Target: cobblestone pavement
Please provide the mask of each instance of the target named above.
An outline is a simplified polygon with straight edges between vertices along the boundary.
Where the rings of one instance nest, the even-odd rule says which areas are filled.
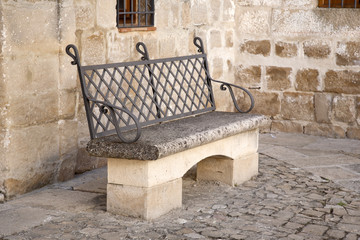
[[[330,180],[314,175],[308,171],[265,154],[260,154],[259,175],[242,185],[233,188],[217,182],[197,182],[190,178],[185,178],[183,186],[183,207],[153,221],[149,222],[137,219],[113,215],[105,212],[106,198],[100,183],[97,191],[91,192],[86,191],[80,187],[72,187],[74,183],[57,184],[0,205],[0,239],[102,239],[106,240],[115,239],[297,239],[335,239],[360,240],[360,193],[353,190],[349,190]],[[32,225],[19,220],[19,216],[31,219]],[[83,181],[83,185],[90,184]],[[99,177],[100,182],[104,179]],[[19,230],[9,230],[15,228]]]

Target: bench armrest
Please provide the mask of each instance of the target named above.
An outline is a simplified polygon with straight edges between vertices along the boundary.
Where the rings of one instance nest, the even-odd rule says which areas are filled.
[[[255,103],[254,99],[251,93],[246,89],[240,86],[233,84],[209,78],[212,82],[215,82],[221,84],[220,89],[223,91],[229,90],[229,91],[235,107],[240,113],[246,113],[250,112],[253,108]],[[237,103],[232,87],[240,89],[246,93],[249,97],[251,102],[250,108],[245,111],[240,109],[240,108]]]
[[[140,138],[141,134],[141,128],[139,123],[136,117],[130,111],[125,108],[122,108],[114,105],[110,103],[94,99],[87,97],[88,100],[95,103],[100,104],[100,111],[105,114],[107,114],[109,110],[110,112],[109,116],[108,116],[110,121],[113,125],[120,140],[126,143],[132,143],[136,141]],[[115,112],[116,110],[127,113],[135,123],[136,129],[136,136],[132,139],[128,139],[124,137],[122,132],[120,131],[120,127],[119,127]]]

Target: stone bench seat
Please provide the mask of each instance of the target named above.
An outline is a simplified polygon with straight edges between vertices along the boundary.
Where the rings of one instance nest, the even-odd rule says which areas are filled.
[[[87,151],[93,156],[111,158],[118,158],[142,160],[156,160],[182,151],[235,135],[239,133],[256,129],[264,123],[265,117],[261,115],[243,114],[228,112],[220,112],[216,111],[199,115],[153,125],[142,129],[142,137],[137,141],[130,144],[121,142],[116,135],[99,138],[91,140],[87,146]]]

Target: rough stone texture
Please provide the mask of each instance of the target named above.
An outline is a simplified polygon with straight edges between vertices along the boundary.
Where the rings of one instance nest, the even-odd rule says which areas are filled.
[[[296,75],[296,79],[295,88],[297,91],[301,91],[314,92],[318,91],[319,87],[319,74],[318,70],[314,69],[299,69]]]
[[[240,52],[246,52],[251,54],[258,55],[269,56],[271,48],[270,41],[266,40],[258,41],[252,41],[251,40],[244,42],[241,46],[240,50],[242,51]]]
[[[208,23],[208,16],[207,5],[206,0],[195,0],[191,2],[191,18],[194,25],[204,25]]]
[[[345,136],[345,130],[339,126],[333,125],[323,124],[311,123],[307,125],[306,125],[304,129],[304,133],[306,134],[313,135],[328,137],[337,138],[344,138]]]
[[[350,94],[360,94],[360,73],[355,71],[346,70],[342,71],[338,71],[330,70],[326,73],[324,80],[324,91],[329,92],[341,93]]]
[[[325,42],[316,40],[314,41],[308,41],[304,42],[303,47],[304,51],[304,55],[310,58],[314,58],[319,59],[326,58],[330,55],[331,49],[330,51],[330,47],[327,42]]]
[[[330,123],[330,114],[332,103],[332,95],[328,94],[321,93],[317,93],[314,95],[315,107],[315,117],[317,122],[322,123]]]
[[[360,56],[359,54],[360,42],[340,42],[337,44],[336,53],[336,64],[340,66],[353,66],[360,65]]]
[[[360,97],[356,97],[356,104],[357,118],[357,123],[359,127],[360,125]]]
[[[212,30],[210,33],[210,47],[213,48],[218,48],[222,46],[222,43],[221,32],[217,30]]]
[[[271,126],[271,131],[274,132],[279,132],[296,133],[303,133],[303,126],[299,123],[292,121],[277,121],[273,120]]]
[[[113,20],[116,19],[116,11],[114,11],[114,7],[112,2],[111,1],[107,1],[105,2],[96,2],[96,23],[99,27],[106,28],[114,28],[116,25],[116,21]]]
[[[339,96],[335,96],[333,100],[333,103],[332,107],[334,114],[334,119],[337,121],[345,122],[347,123],[351,123],[355,121],[356,114],[355,109],[355,99],[352,97]]]
[[[269,21],[271,14],[270,9],[241,8],[237,8],[237,10],[235,16],[235,21],[237,25],[237,27],[236,27],[238,35],[249,34],[249,35],[262,36],[266,36],[269,34],[270,30],[270,25]]]
[[[275,116],[279,114],[280,113],[281,103],[279,94],[275,92],[262,92],[253,90],[251,92],[255,100],[255,105],[253,110],[251,111],[254,113],[261,114],[269,116]],[[244,95],[238,95],[237,97],[238,101],[237,102],[239,106],[243,109],[244,109],[248,108],[250,104],[250,100],[248,97],[244,98]]]
[[[93,170],[107,165],[107,160],[106,158],[96,157],[90,156],[88,152],[87,152],[85,148],[80,148],[78,151],[77,156],[77,160],[75,168],[75,173],[78,174],[84,173],[84,172]]]
[[[54,169],[59,158],[59,145],[58,132],[53,130],[57,128],[57,124],[51,123],[53,124],[48,124],[10,130],[11,139],[9,143],[7,158],[10,159],[16,159],[16,161],[10,161],[8,165],[9,169],[16,169],[16,171],[10,171],[8,175],[8,179],[5,180],[5,186],[7,190],[7,197],[11,197],[20,193],[24,193],[52,182],[55,174]],[[41,154],[39,154],[39,149],[41,150]],[[41,166],[42,167],[34,168],[37,166]]]
[[[94,64],[105,63],[105,37],[103,32],[101,31],[94,31],[96,32],[92,32],[88,35],[83,36],[82,39],[82,51],[81,59],[85,62],[82,64],[89,65]]]
[[[240,65],[235,68],[235,83],[241,86],[248,87],[253,86],[251,87],[259,86],[261,82],[261,67],[259,66],[251,66],[247,67],[243,65]]]
[[[274,9],[272,16],[273,25],[271,27],[272,31],[275,36],[305,37],[312,41],[312,37],[317,35],[335,37],[342,39],[343,35],[347,35],[353,38],[358,36],[356,32],[360,23],[356,10],[352,10],[344,12],[337,9],[330,9],[326,10],[317,8],[315,5],[313,9],[306,8],[304,9],[296,9],[289,11],[289,8],[278,9]]]
[[[286,68],[271,66],[273,67],[268,67],[266,68],[266,72],[267,88],[270,90],[277,90],[282,91],[290,88],[291,86],[290,78],[290,74],[292,70],[291,68]]]
[[[226,47],[232,48],[234,45],[234,32],[231,30],[230,30],[226,32],[225,39]]]
[[[275,52],[277,56],[287,58],[296,57],[297,55],[298,48],[296,43],[281,42],[277,42],[275,45]]]
[[[284,119],[295,120],[302,120],[313,121],[314,119],[314,100],[313,94],[303,93],[299,93],[285,92],[281,104],[281,114]]]
[[[113,184],[109,183],[107,187],[107,211],[116,214],[135,217],[140,217],[147,220],[155,219],[173,209],[181,208],[182,204],[182,178],[148,188],[132,186],[128,186]]]
[[[137,142],[130,144],[121,143],[116,135],[95,139],[89,142],[87,149],[91,155],[110,158],[118,158],[148,160],[154,160],[191,148],[227,137],[245,131],[255,129],[266,123],[267,119],[265,117],[257,115],[243,115],[238,113],[216,112],[209,112],[211,113],[202,114],[195,117],[190,117],[160,124],[158,124],[142,129],[142,134],[140,138]]]
[[[223,59],[219,58],[214,58],[212,62],[212,67],[213,65],[212,69],[213,69],[211,73],[211,76],[215,79],[220,79],[223,74]]]

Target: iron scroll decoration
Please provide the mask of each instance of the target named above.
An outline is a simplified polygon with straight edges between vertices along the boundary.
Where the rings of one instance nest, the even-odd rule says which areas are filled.
[[[89,107],[88,101],[94,102],[98,106],[100,110],[110,121],[113,125],[120,140],[126,143],[132,143],[136,141],[140,138],[141,134],[141,128],[139,123],[135,115],[125,108],[122,108],[114,105],[107,101],[101,101],[93,99],[89,96],[85,90],[83,79],[82,72],[78,50],[76,46],[70,43],[66,48],[66,53],[74,60],[70,63],[73,65],[77,65],[82,90],[85,103],[86,112],[89,126],[91,126],[90,116],[88,111]],[[119,111],[124,112],[129,115],[134,122],[136,127],[136,136],[132,139],[128,139],[124,137],[120,129],[116,116],[115,110]],[[94,133],[90,127],[90,134],[92,139],[95,138]]]
[[[255,101],[251,93],[246,89],[240,86],[239,86],[214,79],[210,77],[210,73],[209,73],[206,61],[204,61],[204,68],[209,79],[213,82],[215,82],[221,84],[220,86],[220,90],[224,91],[228,90],[230,94],[233,101],[234,105],[238,112],[243,113],[248,113],[254,108],[255,102]],[[239,106],[236,100],[235,94],[234,93],[232,87],[240,89],[246,93],[249,96],[250,100],[250,107],[246,110],[242,110]],[[204,54],[205,54],[204,45],[202,39],[198,37],[195,37],[193,41],[194,45],[198,48],[198,52]]]

